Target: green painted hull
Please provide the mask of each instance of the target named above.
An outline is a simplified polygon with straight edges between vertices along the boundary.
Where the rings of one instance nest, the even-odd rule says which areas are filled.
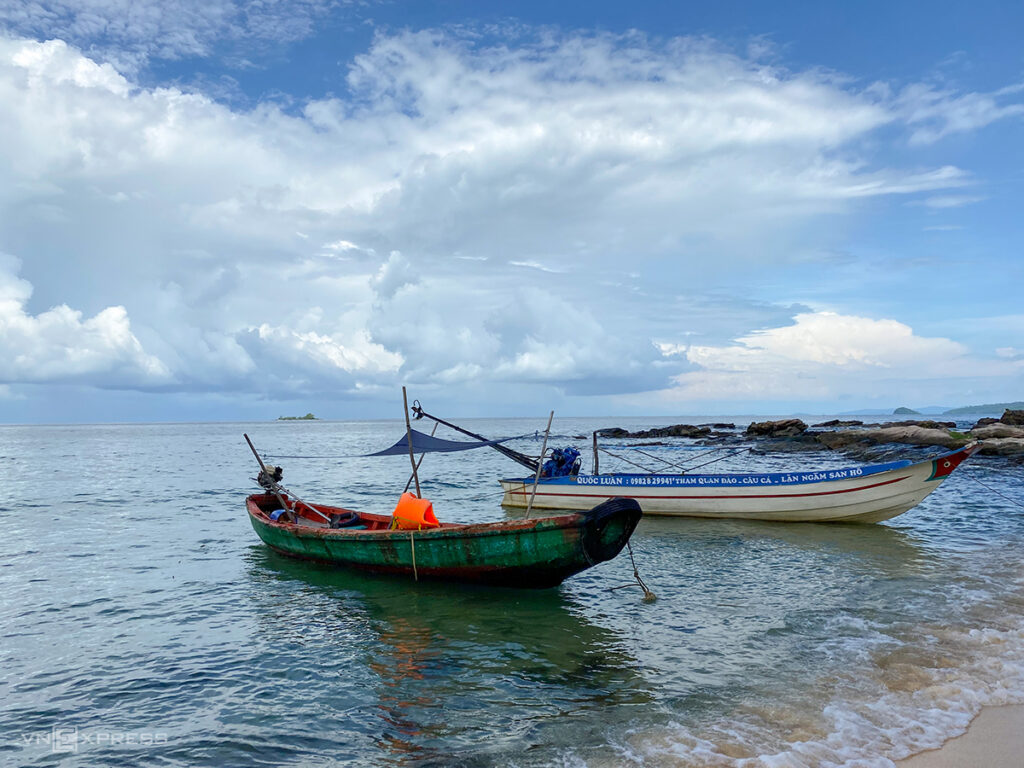
[[[572,575],[617,555],[627,542],[641,516],[640,507],[631,499],[617,499],[581,513],[545,518],[470,525],[450,525],[422,531],[330,529],[270,521],[265,512],[278,506],[271,496],[255,495],[247,499],[250,520],[257,534],[269,546],[282,554],[344,567],[409,576],[516,587],[551,588]]]

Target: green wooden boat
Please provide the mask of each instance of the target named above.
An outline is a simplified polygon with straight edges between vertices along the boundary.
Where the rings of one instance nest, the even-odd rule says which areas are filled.
[[[557,586],[566,578],[616,556],[626,544],[643,513],[633,499],[613,499],[591,509],[559,516],[464,525],[443,522],[438,527],[420,530],[391,529],[392,517],[358,512],[338,507],[297,502],[282,494],[267,493],[248,496],[247,509],[254,530],[267,545],[281,554],[348,568],[425,578],[513,587],[546,588]],[[291,514],[280,515],[283,501]]]

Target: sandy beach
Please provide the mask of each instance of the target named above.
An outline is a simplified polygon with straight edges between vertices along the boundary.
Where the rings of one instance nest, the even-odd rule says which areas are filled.
[[[927,751],[898,762],[901,768],[1018,768],[1024,764],[1024,705],[985,707],[971,723],[966,733],[945,743],[941,748]]]

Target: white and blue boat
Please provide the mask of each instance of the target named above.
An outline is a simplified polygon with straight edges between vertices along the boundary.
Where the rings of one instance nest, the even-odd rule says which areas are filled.
[[[527,507],[532,497],[533,508],[558,509],[588,509],[609,498],[635,498],[645,514],[713,518],[734,518],[769,521],[874,523],[890,519],[916,506],[948,477],[958,465],[981,447],[975,443],[922,462],[901,461],[860,467],[764,474],[570,474],[558,477],[540,477],[534,489],[534,477],[502,479],[503,506]]]

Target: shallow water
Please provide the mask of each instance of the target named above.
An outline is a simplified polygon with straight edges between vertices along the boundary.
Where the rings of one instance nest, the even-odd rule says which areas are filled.
[[[258,541],[243,511],[255,467],[241,432],[272,456],[348,456],[386,447],[402,433],[398,422],[0,427],[0,460],[7,482],[0,504],[0,762],[22,765],[329,765],[359,762],[387,765],[885,766],[963,729],[980,706],[1024,700],[1024,510],[983,488],[975,479],[1014,499],[1024,498],[1021,466],[975,457],[916,509],[881,526],[846,526],[646,518],[632,539],[640,571],[659,599],[646,605],[637,589],[608,590],[630,580],[629,558],[619,557],[545,592],[505,591],[347,574],[277,556]],[[388,513],[408,477],[407,460],[389,459],[281,458],[287,485],[304,498]],[[426,457],[423,486],[442,521],[502,520],[496,477],[522,474],[515,465],[492,451]],[[826,453],[759,457],[746,452],[708,470],[830,468],[852,463]],[[472,421],[477,431],[494,436],[532,432],[534,421]],[[554,425],[563,434],[584,434],[609,422],[567,418]],[[681,440],[651,449],[680,462],[697,455]],[[528,439],[517,446],[536,453],[540,444]],[[627,428],[665,423],[630,419]]]

